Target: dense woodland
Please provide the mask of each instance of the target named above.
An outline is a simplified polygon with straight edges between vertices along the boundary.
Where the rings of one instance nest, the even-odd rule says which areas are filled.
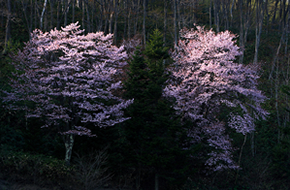
[[[290,31],[290,4],[288,0],[65,0],[0,0],[0,81],[1,85],[0,146],[0,179],[8,183],[5,188],[14,189],[14,185],[34,184],[41,188],[54,189],[96,189],[100,187],[115,189],[169,189],[180,190],[207,189],[290,189],[290,129],[289,125],[290,67],[290,57],[288,40]],[[191,88],[198,89],[198,99],[188,95]],[[212,43],[215,39],[229,43],[225,44]],[[222,67],[206,67],[216,62]],[[219,52],[211,54],[211,49],[206,47],[216,48]],[[58,64],[70,64],[75,66],[58,67]],[[215,81],[226,82],[221,88]],[[69,93],[64,94],[64,90],[68,84]],[[78,36],[82,28],[85,35]],[[76,57],[79,51],[84,58]],[[77,87],[74,94],[71,87]],[[92,45],[94,39],[98,45]]]

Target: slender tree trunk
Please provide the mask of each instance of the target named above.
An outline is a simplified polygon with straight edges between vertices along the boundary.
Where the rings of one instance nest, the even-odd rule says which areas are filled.
[[[50,29],[52,29],[54,25],[54,0],[50,0]]]
[[[112,33],[113,29],[112,31],[113,17],[114,19],[113,15],[114,17],[114,12],[112,2],[110,2],[109,9],[109,33]]]
[[[91,24],[90,19],[89,8],[89,4],[88,0],[86,0],[85,4],[86,2],[86,6],[87,20],[87,31],[88,33],[91,32]]]
[[[34,1],[30,0],[30,5],[31,9],[30,14],[30,21],[28,25],[28,19],[27,21],[28,27],[27,25],[28,29],[29,35],[29,40],[31,37],[30,32],[31,34],[30,30],[31,32],[33,25],[33,2]]]
[[[126,39],[127,31],[127,18],[128,17],[124,16],[124,25],[123,38]],[[127,10],[127,1],[124,1],[124,10]]]
[[[278,47],[272,63],[271,71],[269,76],[268,79],[269,80],[271,79],[275,68],[276,62],[278,58],[280,51],[282,45],[284,40],[284,36],[287,29],[285,27],[282,33]]]
[[[114,29],[114,44],[117,44],[117,29],[118,15],[119,14],[118,10],[119,4],[119,0],[116,0],[115,5],[115,9],[114,7],[115,12],[115,16]]]
[[[277,61],[276,68],[276,72],[275,87],[275,105],[276,113],[278,128],[278,143],[280,143],[281,135],[280,126],[281,128],[280,116],[278,104],[279,98],[278,92],[279,76],[279,64]]]
[[[46,8],[47,2],[47,0],[45,0],[44,3],[43,8],[40,19],[40,28],[42,31],[43,27],[43,19]]]
[[[29,21],[31,21],[29,25],[29,23],[28,18],[26,12],[27,12],[26,10],[26,6],[23,1],[24,0],[20,1],[22,2],[22,9],[26,23],[27,27],[27,30],[29,34],[29,39],[31,38],[32,22],[32,20]],[[10,19],[11,4],[6,8],[8,8],[8,12],[9,12],[7,16],[6,27],[5,25],[6,30],[6,34],[8,32],[9,35],[10,33]],[[32,5],[32,0],[31,3],[31,10],[33,6]],[[10,0],[8,2],[7,0],[7,4],[9,2],[10,4]],[[32,13],[31,15],[31,20],[32,18]],[[5,41],[5,45],[6,47],[6,43]],[[5,39],[6,41],[6,36]],[[8,18],[9,16],[9,20]]]
[[[158,173],[155,173],[155,190],[159,190],[159,178]]]
[[[255,144],[254,140],[255,134],[254,132],[251,132],[251,150],[253,158],[255,155]]]
[[[268,6],[266,6],[265,7],[266,21],[266,33],[268,33],[269,27],[269,22],[270,14],[269,16]],[[268,4],[268,0],[264,0],[266,1],[266,5]]]
[[[244,37],[244,47],[246,46],[247,40],[248,31],[250,27],[251,15],[251,0],[248,0],[247,3],[247,14],[245,14],[244,22],[245,24],[244,28],[245,32]]]
[[[43,25],[44,31],[48,31],[48,13],[49,12],[45,11],[44,16],[44,27]]]
[[[216,31],[219,32],[219,0],[214,0],[214,20],[216,28]]]
[[[60,0],[58,0],[57,5],[57,28],[59,31],[60,27]]]
[[[243,23],[244,25],[243,20],[243,0],[239,0],[239,4],[240,18],[240,32],[239,41],[239,45],[242,50],[242,54],[239,59],[239,63],[241,64],[243,63],[244,51],[244,41],[243,43],[244,38],[243,36],[244,32]]]
[[[212,0],[210,0],[209,9],[209,25],[211,29],[212,27]]]
[[[163,42],[166,43],[166,39],[167,25],[167,0],[164,0],[164,23],[163,38]]]
[[[105,15],[104,16],[105,20],[104,29],[103,29],[106,35],[108,32],[107,33],[108,30],[108,25],[109,15],[107,11],[109,10],[107,9],[105,9]]]
[[[37,28],[37,22],[38,24],[37,19],[38,19],[37,12],[37,1],[35,1],[34,6],[35,4],[34,8],[35,6],[34,11],[34,28]]]
[[[272,29],[274,24],[275,24],[276,20],[276,14],[278,2],[281,0],[276,0],[275,4],[274,11],[272,19]]]
[[[130,40],[131,36],[131,8],[130,3],[127,2],[127,6],[128,4],[127,8],[128,12],[127,10],[128,20],[128,27],[127,32],[128,34],[127,35]]]
[[[5,54],[7,50],[7,45],[10,38],[10,26],[11,10],[11,4],[10,0],[7,0],[7,8],[8,10],[6,23],[5,38],[4,47],[3,54]]]
[[[255,53],[253,63],[256,64],[257,64],[258,60],[258,50],[260,42],[260,40],[262,29],[263,22],[264,12],[265,7],[263,2],[260,0],[258,0],[256,3],[256,36],[255,49]]]
[[[64,26],[68,25],[67,24],[67,14],[68,4],[68,0],[64,0],[64,10],[63,8],[64,14]]]
[[[285,15],[286,9],[285,11],[286,6],[285,3],[286,5],[286,0],[281,0],[280,5],[280,11],[279,11],[280,13],[279,14],[281,23],[280,21],[279,25],[279,30],[282,30],[284,25],[285,25],[286,13]]]
[[[244,146],[246,142],[247,138],[247,134],[245,134],[243,143],[241,147],[239,156],[238,165],[240,166],[241,159]],[[237,170],[235,181],[235,185],[236,183],[238,178],[239,170]]]
[[[232,2],[230,10],[231,19],[230,23],[230,27],[232,27],[233,21],[233,9],[235,2],[235,0],[232,0]]]
[[[138,162],[137,174],[136,181],[136,190],[140,190],[141,175],[141,165],[139,161]]]
[[[104,8],[103,4],[101,4],[100,7],[100,16],[98,28],[98,31],[101,31],[103,26],[103,22]]]
[[[228,9],[228,2],[223,1],[223,10],[224,24],[225,30],[228,30],[229,29],[229,25],[228,12],[227,13]]]
[[[145,47],[146,44],[146,0],[143,0],[143,25],[142,29],[143,39],[143,43]]]
[[[177,32],[177,4],[176,6],[177,1],[175,0],[173,0],[174,6],[173,4],[174,12],[174,42],[177,47],[177,37],[178,39]]]
[[[76,22],[75,21],[75,5],[76,1],[74,0],[72,0],[72,23]]]
[[[71,135],[66,135],[65,138],[65,150],[66,148],[65,157],[65,161],[66,165],[70,165],[71,158],[73,146],[74,144],[74,135],[70,134]]]
[[[178,32],[181,28],[181,22],[180,7],[180,0],[176,0],[177,14],[177,18],[178,28]]]
[[[137,29],[139,17],[140,8],[139,10],[140,4],[140,0],[137,0],[137,8],[135,5],[136,16],[134,26],[134,35],[138,34],[137,33],[138,27]]]
[[[82,27],[84,30],[86,25],[85,24],[85,2],[84,1],[86,0],[82,0]]]
[[[196,4],[197,3],[196,0],[193,0],[192,5],[192,22],[191,20],[190,24],[192,27],[193,23],[196,23],[196,12],[195,12],[197,7]]]
[[[96,1],[93,1],[93,6],[91,16],[91,31],[94,32],[95,32],[95,22],[94,18],[95,20],[96,6]]]

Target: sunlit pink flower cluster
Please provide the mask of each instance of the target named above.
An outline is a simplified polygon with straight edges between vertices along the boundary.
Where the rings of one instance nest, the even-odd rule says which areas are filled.
[[[267,98],[257,89],[258,67],[254,65],[243,65],[233,62],[241,53],[234,39],[236,36],[228,31],[217,33],[211,30],[205,30],[204,27],[197,26],[192,30],[184,29],[180,31],[181,39],[172,54],[176,64],[170,68],[173,76],[168,85],[164,91],[164,95],[170,97],[174,97],[177,102],[175,106],[177,113],[182,115],[184,119],[188,119],[195,123],[195,127],[188,134],[199,143],[203,139],[207,139],[208,145],[214,149],[209,155],[206,165],[215,170],[220,170],[226,168],[239,168],[232,159],[231,152],[233,151],[228,134],[226,134],[225,127],[230,127],[234,129],[239,133],[245,134],[254,131],[255,127],[255,120],[260,118],[265,119],[268,113],[260,106]],[[228,116],[228,121],[223,121],[220,119],[222,114],[221,112],[224,107],[238,111],[232,111]]]
[[[40,117],[45,118],[45,127],[54,126],[59,126],[61,134],[71,134],[92,136],[91,131],[85,127],[79,125],[83,123],[94,123],[97,127],[110,126],[128,119],[123,117],[123,109],[127,107],[133,100],[125,101],[113,95],[112,91],[121,87],[121,82],[113,79],[114,75],[118,74],[120,67],[126,64],[127,54],[123,47],[118,48],[112,44],[113,36],[110,34],[105,36],[103,32],[90,33],[85,35],[84,30],[80,30],[78,23],[73,23],[60,30],[54,29],[49,32],[44,33],[37,29],[33,31],[31,40],[26,45],[23,51],[20,51],[14,60],[16,68],[21,71],[17,81],[13,81],[14,92],[8,94],[4,101],[28,101],[33,102],[35,108],[27,108],[28,117]]]

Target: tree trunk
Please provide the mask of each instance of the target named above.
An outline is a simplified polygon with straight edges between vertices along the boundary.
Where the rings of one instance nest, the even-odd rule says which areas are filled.
[[[127,31],[127,18],[128,17],[124,16],[124,25],[123,38],[126,39]],[[127,8],[127,1],[124,1],[124,10],[128,9]]]
[[[230,10],[231,19],[230,23],[230,27],[232,27],[233,21],[233,10],[232,12],[235,2],[235,0],[232,0],[232,2]]]
[[[210,0],[209,9],[209,25],[211,29],[212,27],[212,0]]]
[[[214,0],[214,20],[216,28],[216,31],[219,32],[219,0]]]
[[[136,190],[140,190],[140,186],[142,185],[140,185],[141,181],[141,169],[140,165],[141,165],[138,160],[137,176],[136,179]]]
[[[164,23],[163,38],[163,42],[166,43],[166,37],[167,23],[167,0],[164,0]]]
[[[159,178],[158,173],[155,173],[155,190],[159,190]]]
[[[100,16],[98,28],[98,31],[101,31],[103,26],[103,21],[104,7],[102,3],[100,6]]]
[[[114,43],[116,46],[117,42],[117,27],[118,17],[119,11],[118,13],[119,0],[116,0],[115,3],[115,9],[114,7],[115,12],[115,16],[114,29]]]
[[[54,25],[54,0],[50,0],[50,29],[52,29]]]
[[[178,28],[178,32],[181,28],[181,22],[180,7],[180,0],[176,0],[177,14],[177,18]]]
[[[134,35],[138,34],[137,33],[137,28],[138,24],[139,14],[140,8],[139,10],[140,4],[140,0],[137,0],[137,6],[133,6],[135,7],[136,14],[134,26]]]
[[[191,9],[192,7],[192,21],[190,23],[191,27],[195,22],[196,24],[196,12],[195,11],[197,7],[196,4],[197,3],[196,0],[193,0],[192,5]]]
[[[7,50],[7,45],[10,38],[10,26],[11,10],[11,4],[10,0],[7,0],[7,8],[8,10],[6,23],[5,38],[4,47],[3,54],[5,54]]]
[[[274,11],[272,19],[272,29],[274,24],[275,24],[276,20],[276,14],[278,2],[281,0],[276,0],[275,4]]]
[[[74,135],[70,134],[71,135],[67,135],[63,138],[65,138],[65,150],[66,148],[65,157],[65,163],[66,165],[70,165],[71,158],[73,146],[74,144]]]
[[[28,25],[28,19],[27,21],[28,27],[27,25],[28,28],[29,34],[29,38],[30,40],[31,36],[30,32],[31,34],[30,30],[31,32],[33,25],[33,2],[34,1],[30,0],[30,5],[31,9],[30,14],[30,21]]]
[[[32,16],[33,11],[31,11],[31,15],[30,22],[29,24],[26,8],[26,6],[23,1],[24,0],[20,1],[22,2],[22,8],[23,14],[26,22],[27,28],[27,30],[29,34],[29,39],[31,38],[32,24],[32,20],[33,14]],[[11,10],[11,6],[10,0],[8,0],[7,3],[10,3],[10,5],[6,5],[9,7],[7,7],[8,11],[7,19],[8,19],[8,15],[9,17],[9,22],[7,22],[8,20],[6,20],[6,23],[5,29],[8,30],[9,35],[10,33],[10,21],[11,17],[10,19],[11,14],[10,16]],[[31,10],[33,7],[32,0],[31,1]],[[7,27],[8,25],[8,29]]]
[[[143,25],[142,29],[143,39],[143,43],[145,47],[146,44],[146,0],[143,0]]]
[[[114,16],[113,18],[114,14],[112,2],[110,2],[109,9],[109,33],[112,33],[112,28],[113,20]]]
[[[254,137],[255,133],[253,132],[251,132],[251,150],[253,158],[255,155],[255,146]]]
[[[275,103],[276,115],[278,126],[278,143],[280,143],[281,135],[280,126],[281,128],[280,115],[278,105],[279,98],[278,93],[279,75],[279,65],[277,61],[276,68],[276,72],[275,87]]]
[[[43,27],[44,31],[48,31],[49,30],[48,27],[48,13],[49,12],[45,11],[44,16],[44,21],[43,25],[44,23]]]
[[[177,32],[177,4],[176,6],[177,0],[173,0],[174,6],[173,4],[174,12],[174,42],[177,47],[177,37],[178,39]]]
[[[128,24],[127,22],[128,26],[127,32],[128,34],[127,35],[130,40],[131,36],[131,29],[130,31],[131,27],[131,21],[130,23],[131,19],[130,21],[131,15],[131,7],[129,3],[128,4],[128,0],[127,3],[128,7],[127,5],[128,10],[127,8],[128,12],[127,10],[128,20]]]
[[[263,22],[264,12],[265,7],[263,1],[259,0],[255,3],[257,4],[256,7],[256,36],[255,49],[255,53],[253,63],[256,64],[257,64],[258,60],[258,50],[260,42],[260,40],[262,29]]]
[[[244,32],[243,23],[244,25],[243,20],[243,0],[239,0],[238,4],[239,3],[240,19],[240,32],[239,41],[239,45],[242,51],[242,55],[239,58],[239,63],[241,64],[243,63],[244,51],[244,41],[243,43],[244,38],[243,36]]]
[[[85,4],[86,3],[87,20],[87,32],[90,33],[91,31],[91,24],[90,20],[89,7],[89,2],[90,1],[86,0]]]
[[[282,45],[284,40],[285,30],[288,30],[285,28],[282,33],[278,47],[272,63],[271,71],[269,76],[268,79],[269,80],[271,79],[275,68],[276,62],[278,58],[280,51]]]
[[[247,41],[247,37],[248,31],[250,27],[251,15],[251,0],[248,0],[247,3],[247,14],[245,14],[244,22],[245,21],[246,21],[245,23],[244,30],[245,30],[244,37],[244,41],[243,39],[244,43],[244,48],[246,45]]]
[[[75,2],[76,4],[75,0],[72,0],[72,23],[76,22],[75,21]]]
[[[47,2],[47,0],[45,0],[44,3],[43,8],[40,19],[40,28],[42,31],[43,27],[43,19],[46,8]]]
[[[64,13],[64,28],[67,24],[67,15],[68,5],[68,1],[66,0],[64,0],[64,11],[63,9]]]
[[[59,31],[60,27],[60,0],[58,0],[57,5],[57,28]]]
[[[37,9],[38,5],[37,7],[37,1],[35,1],[34,6],[35,4],[34,9],[34,28],[37,28],[37,25],[38,21],[37,21],[39,17],[37,15]]]
[[[225,20],[224,19],[225,24],[224,22],[225,30],[229,30],[229,25],[228,10],[228,6],[229,6],[228,2],[223,2],[223,12]]]
[[[84,30],[86,25],[85,24],[85,2],[84,1],[86,0],[82,0],[82,27]]]

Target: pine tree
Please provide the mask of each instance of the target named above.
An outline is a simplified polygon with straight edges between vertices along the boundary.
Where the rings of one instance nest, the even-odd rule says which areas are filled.
[[[168,78],[165,68],[167,62],[170,62],[169,54],[166,47],[163,46],[162,37],[161,33],[157,30],[155,30],[149,41],[142,55],[141,51],[138,48],[129,66],[129,77],[125,84],[126,94],[126,98],[130,99],[134,98],[134,103],[127,108],[125,114],[126,117],[132,118],[126,122],[124,128],[127,141],[127,145],[126,147],[128,151],[126,154],[128,163],[131,163],[131,167],[135,167],[140,175],[140,171],[154,173],[155,177],[155,189],[158,188],[158,180],[159,176],[169,177],[165,175],[170,173],[177,156],[182,154],[179,145],[179,137],[182,133],[182,129],[179,125],[179,123],[169,102],[162,95],[165,84]]]

